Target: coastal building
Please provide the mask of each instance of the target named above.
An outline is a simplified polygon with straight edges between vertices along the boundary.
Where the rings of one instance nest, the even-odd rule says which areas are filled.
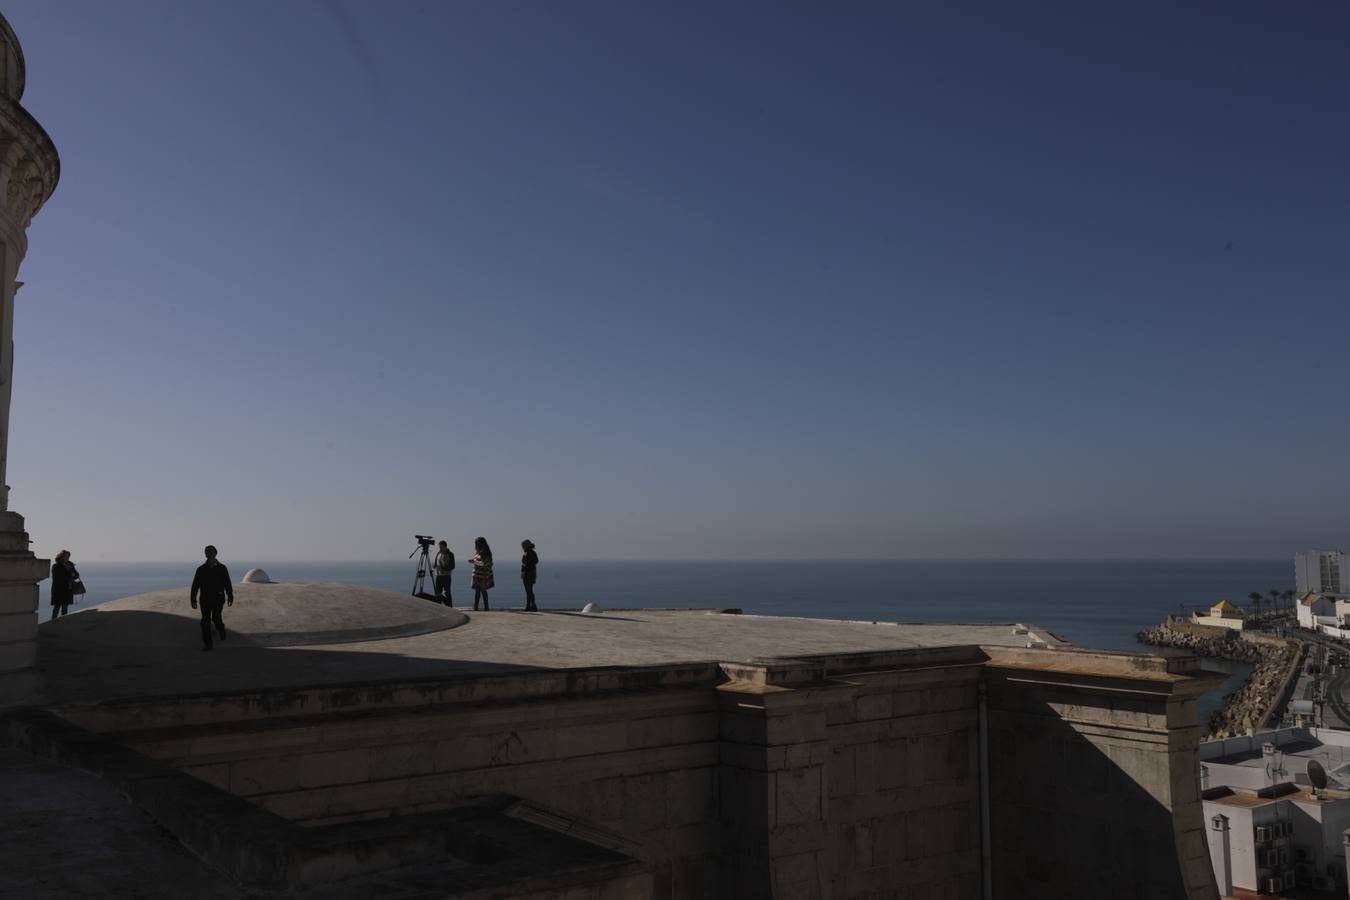
[[[1296,614],[1298,626],[1310,630],[1318,630],[1319,625],[1339,626],[1340,622],[1337,613],[1337,602],[1333,597],[1315,592],[1307,592],[1300,597],[1296,605]]]
[[[36,665],[38,583],[47,576],[49,561],[34,557],[22,515],[9,509],[6,465],[14,363],[14,304],[19,266],[27,251],[26,228],[55,189],[59,175],[59,159],[53,143],[38,122],[20,104],[26,84],[25,60],[18,41],[8,22],[0,16],[0,708],[32,702],[40,695],[41,682]]]
[[[1350,733],[1328,729],[1290,728],[1200,743],[1202,796],[1211,862],[1220,894],[1236,895],[1244,892],[1279,895],[1297,888],[1336,892],[1346,897],[1346,861],[1344,833],[1350,826]],[[1328,788],[1315,791],[1308,775],[1309,763],[1315,761],[1328,773]]]
[[[1221,627],[1239,631],[1243,630],[1245,623],[1245,614],[1237,607],[1227,600],[1220,600],[1209,609],[1194,613],[1191,620],[1196,624],[1214,627]]]
[[[1308,550],[1296,553],[1295,560],[1296,580],[1295,591],[1301,595],[1312,592],[1333,596],[1342,595],[1350,595],[1350,569],[1347,569],[1347,553],[1343,550]]]

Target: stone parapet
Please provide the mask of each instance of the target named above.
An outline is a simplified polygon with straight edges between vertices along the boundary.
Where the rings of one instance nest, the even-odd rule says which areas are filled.
[[[60,706],[56,711],[155,765],[169,768],[255,811],[303,830],[376,829],[381,820],[444,816],[476,797],[511,794],[551,821],[594,830],[646,874],[631,897],[718,897],[834,900],[899,895],[981,898],[987,882],[993,898],[1158,896],[1216,900],[1200,823],[1195,695],[1212,684],[1193,658],[1065,650],[965,646],[828,654],[731,662],[527,671],[450,678],[124,700]],[[390,861],[439,851],[405,835],[376,857]],[[345,863],[336,859],[311,865],[338,878]]]

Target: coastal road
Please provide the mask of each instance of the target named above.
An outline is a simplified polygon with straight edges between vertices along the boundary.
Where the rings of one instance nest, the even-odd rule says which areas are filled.
[[[1324,726],[1340,730],[1350,730],[1350,669],[1342,667],[1330,667],[1331,675],[1322,677],[1326,700],[1323,710]],[[1318,661],[1317,646],[1324,645],[1328,655],[1333,651],[1350,652],[1350,648],[1338,641],[1322,635],[1308,632],[1300,633],[1290,628],[1285,634],[1299,639],[1310,645],[1299,675],[1299,680],[1292,695],[1295,699],[1315,700],[1314,691],[1317,678],[1307,673],[1307,664]]]
[[[1327,704],[1328,708],[1325,712],[1326,723],[1328,727],[1345,730],[1350,728],[1350,706],[1347,706],[1346,697],[1347,688],[1350,688],[1350,672],[1344,667],[1340,667],[1333,675],[1327,689]]]

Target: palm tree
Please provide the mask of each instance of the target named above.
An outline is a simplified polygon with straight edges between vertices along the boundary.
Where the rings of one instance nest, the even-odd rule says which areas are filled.
[[[1261,605],[1263,597],[1261,593],[1254,591],[1248,594],[1248,595],[1254,615],[1259,615]]]
[[[1285,590],[1281,595],[1287,606],[1292,606],[1295,593],[1293,590]]]
[[[1271,599],[1270,609],[1276,609],[1280,593],[1280,591],[1273,589],[1268,592]]]

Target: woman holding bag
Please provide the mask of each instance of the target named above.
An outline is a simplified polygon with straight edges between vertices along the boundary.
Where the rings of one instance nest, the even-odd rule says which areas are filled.
[[[84,587],[73,564],[70,560],[70,550],[63,549],[56,555],[51,568],[52,585],[51,590],[52,620],[67,613],[69,605],[75,601],[75,595],[84,593]]]

